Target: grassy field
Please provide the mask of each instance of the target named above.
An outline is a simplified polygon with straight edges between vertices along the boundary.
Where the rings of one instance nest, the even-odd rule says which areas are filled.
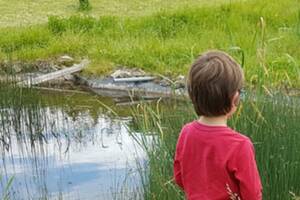
[[[300,31],[300,5],[299,0],[271,0],[261,1],[257,0],[224,2],[223,3],[191,0],[185,1],[130,1],[126,0],[112,1],[91,1],[92,8],[89,12],[77,13],[77,1],[63,1],[63,3],[46,1],[38,4],[34,1],[2,1],[0,5],[1,16],[0,41],[0,61],[15,61],[32,62],[43,59],[53,59],[63,54],[69,54],[77,58],[88,57],[92,60],[91,66],[86,69],[84,73],[94,75],[100,75],[109,72],[117,66],[139,67],[149,72],[173,76],[186,73],[191,61],[202,51],[215,48],[229,52],[243,63],[248,83],[254,85],[264,85],[274,87],[300,87],[299,51]],[[21,24],[34,24],[20,28]],[[23,12],[27,14],[19,14]]]
[[[8,1],[4,0],[0,0],[0,27],[25,26],[35,24],[46,23],[49,15],[56,15],[66,17],[78,14],[78,0],[58,0],[54,1],[48,0],[41,0],[37,1],[33,0],[23,0],[25,1],[13,0]],[[115,1],[107,0],[90,0],[93,9],[86,14],[96,17],[103,16],[143,16],[152,14],[162,10],[172,10],[184,7],[196,7],[208,5],[214,5],[219,3],[230,2],[230,0],[158,0],[113,0]]]
[[[230,120],[230,127],[250,137],[254,144],[256,153],[256,158],[262,181],[263,187],[263,199],[268,200],[284,200],[299,199],[292,195],[300,196],[300,179],[299,175],[300,169],[300,159],[299,155],[300,135],[299,131],[300,127],[299,121],[300,115],[299,99],[293,99],[285,97],[277,97],[272,99],[257,98],[257,102],[248,97],[242,104],[232,120]],[[151,106],[143,104],[134,109],[135,122],[132,129],[147,133],[156,133],[155,137],[150,145],[146,137],[141,139],[137,138],[148,153],[149,158],[149,162],[141,167],[140,173],[144,181],[144,196],[146,200],[183,200],[184,196],[181,190],[176,186],[172,180],[173,172],[173,160],[177,138],[183,124],[196,119],[192,106],[188,103],[180,104],[168,104],[167,111],[161,103],[156,106]]]

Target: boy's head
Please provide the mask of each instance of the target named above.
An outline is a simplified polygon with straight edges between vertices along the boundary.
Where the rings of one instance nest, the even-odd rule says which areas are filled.
[[[243,87],[244,77],[243,72],[240,66],[232,57],[225,53],[221,51],[208,51],[199,56],[192,65],[189,72],[187,85],[188,89],[188,92],[194,106],[196,113],[200,116],[214,117],[224,115],[226,115],[231,112],[233,105],[237,105],[238,99],[234,98],[239,91]]]

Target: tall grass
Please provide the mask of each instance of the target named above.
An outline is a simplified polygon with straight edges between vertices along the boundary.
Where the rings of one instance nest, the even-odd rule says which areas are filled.
[[[92,64],[84,73],[97,75],[110,72],[116,65],[122,65],[141,68],[149,72],[173,76],[186,73],[190,63],[199,53],[208,49],[216,48],[231,52],[238,60],[243,61],[246,78],[251,84],[263,84],[272,86],[300,87],[299,61],[300,53],[298,49],[300,20],[299,15],[300,5],[293,0],[283,1],[262,1],[255,0],[244,2],[234,2],[226,4],[193,8],[189,6],[170,10],[162,10],[149,16],[131,17],[103,16],[97,19],[90,16],[80,15],[67,18],[55,17],[50,17],[47,24],[20,28],[0,28],[0,60],[5,61],[8,56],[15,60],[33,61],[37,59],[50,59],[66,53],[79,58],[87,56],[92,60]],[[238,48],[243,52],[243,60],[238,51],[231,51]]]
[[[44,143],[47,143],[47,139],[45,123],[46,114],[45,110],[41,109],[41,101],[36,92],[31,89],[23,88],[18,88],[12,83],[5,83],[1,82],[0,89],[0,146],[1,158],[3,165],[0,172],[3,177],[1,181],[1,189],[4,193],[2,198],[7,200],[12,199],[15,195],[14,186],[18,183],[12,178],[8,177],[12,175],[7,172],[12,169],[7,169],[6,163],[14,159],[13,149],[17,149],[20,154],[25,157],[20,159],[24,162],[29,158],[25,155],[45,155]],[[33,159],[32,162],[33,172],[35,177],[35,181],[39,182],[44,180],[44,175],[39,168],[44,162],[38,159]],[[45,191],[43,186],[41,186],[41,190]],[[18,149],[15,147],[17,142]],[[16,139],[16,143],[13,143]]]
[[[255,99],[249,97],[241,105],[234,117],[230,121],[230,126],[251,138],[255,146],[256,152],[256,158],[263,185],[263,197],[267,200],[286,200],[294,198],[300,194],[300,175],[299,177],[300,167],[299,147],[300,136],[299,132],[300,126],[299,122],[300,114],[299,99],[295,99],[287,97],[278,96],[271,99],[259,97]],[[175,199],[184,199],[183,193],[174,183],[172,179],[173,160],[177,138],[183,124],[192,120],[196,119],[192,106],[188,103],[179,104],[177,103],[163,110],[161,106],[157,106],[141,105],[133,110],[135,122],[133,128],[143,132],[154,134],[154,138],[151,143],[146,142],[146,138],[141,138],[140,143],[147,152],[149,159],[148,163],[144,166],[147,170],[141,170],[141,175],[144,180],[144,195],[145,199]]]

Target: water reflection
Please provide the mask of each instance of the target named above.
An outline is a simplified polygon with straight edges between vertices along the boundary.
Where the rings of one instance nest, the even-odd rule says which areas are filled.
[[[68,105],[68,100],[62,104],[45,104],[45,101],[38,101],[28,105],[20,104],[19,106],[2,103],[0,114],[1,126],[0,130],[1,142],[1,149],[0,174],[2,175],[0,193],[4,193],[8,178],[14,175],[14,180],[10,190],[10,199],[128,199],[134,195],[139,195],[139,178],[136,166],[137,160],[141,161],[145,160],[145,155],[130,135],[128,131],[129,118],[110,117],[106,112],[95,112],[95,106],[88,105],[82,106]],[[53,99],[50,94],[47,98]]]

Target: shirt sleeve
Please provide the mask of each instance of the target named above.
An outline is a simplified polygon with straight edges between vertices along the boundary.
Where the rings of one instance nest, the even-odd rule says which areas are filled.
[[[177,185],[181,187],[182,189],[184,188],[181,174],[181,164],[180,160],[182,147],[182,131],[177,142],[175,155],[173,168],[174,178],[175,181]]]
[[[262,187],[260,178],[256,163],[254,149],[252,142],[250,140],[246,140],[237,151],[236,157],[235,158],[235,162],[233,168],[234,175],[237,180],[238,180],[241,199],[246,200],[261,200],[262,198]]]

